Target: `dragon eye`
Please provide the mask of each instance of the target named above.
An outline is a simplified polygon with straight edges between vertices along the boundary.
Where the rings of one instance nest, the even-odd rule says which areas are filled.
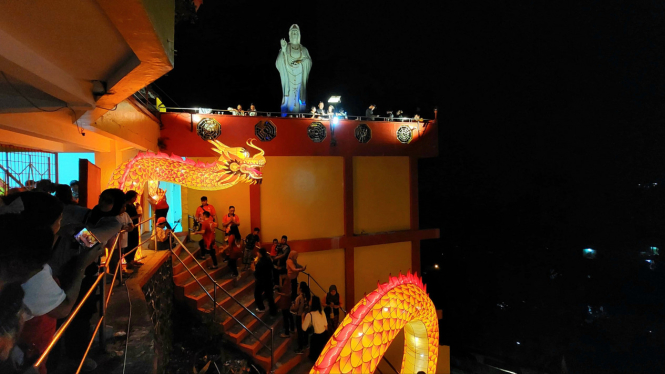
[[[238,157],[242,159],[247,158],[249,158],[249,152],[243,148],[240,148],[238,152]]]

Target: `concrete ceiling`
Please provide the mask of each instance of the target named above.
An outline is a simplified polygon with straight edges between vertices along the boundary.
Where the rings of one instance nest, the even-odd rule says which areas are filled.
[[[48,0],[50,1],[5,1],[0,7],[0,29],[11,35],[26,47],[37,53],[75,78],[88,81],[95,80],[104,81],[126,61],[134,55],[131,48],[96,2],[89,1]]]

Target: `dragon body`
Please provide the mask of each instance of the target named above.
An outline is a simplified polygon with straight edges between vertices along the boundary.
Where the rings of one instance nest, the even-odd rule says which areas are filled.
[[[244,147],[229,147],[216,140],[208,140],[215,147],[211,149],[220,155],[219,159],[211,163],[205,163],[162,153],[140,153],[132,159],[120,165],[114,172],[107,188],[119,188],[126,192],[133,189],[140,195],[148,182],[148,193],[152,196],[156,196],[159,181],[164,181],[199,190],[219,190],[228,188],[241,183],[257,184],[262,182],[262,169],[266,162],[263,150],[253,144],[254,139],[250,139],[245,144],[260,151],[252,157]]]
[[[386,350],[400,331],[404,330],[405,339],[401,373],[415,373],[421,371],[428,373],[435,373],[437,368],[439,337],[438,319],[435,307],[428,295],[420,277],[408,271],[407,275],[390,276],[387,283],[379,284],[377,289],[360,300],[341,322],[333,335],[327,343],[309,374],[348,373],[374,373]]]

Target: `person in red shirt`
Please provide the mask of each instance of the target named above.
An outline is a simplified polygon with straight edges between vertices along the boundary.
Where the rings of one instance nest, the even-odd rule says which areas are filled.
[[[213,205],[208,204],[208,201],[207,196],[202,196],[200,200],[201,200],[201,206],[197,207],[195,214],[196,218],[200,222],[204,220],[203,213],[205,211],[209,212],[214,222],[218,222],[217,218],[216,211]]]
[[[224,228],[227,235],[227,237],[230,233],[231,227],[235,226],[236,227],[240,225],[240,221],[239,217],[235,214],[235,207],[230,205],[229,209],[229,213],[223,217],[222,224]]]
[[[157,195],[156,199],[149,195],[148,196],[148,201],[154,206],[155,212],[155,217],[158,219],[162,217],[166,218],[169,208],[167,201],[166,195],[166,190],[159,188],[157,191]],[[170,225],[167,220],[166,226],[168,229],[172,229]]]
[[[240,277],[237,266],[237,260],[242,257],[243,253],[244,247],[243,241],[238,230],[237,226],[231,226],[228,238],[228,244],[224,247],[222,251],[226,251],[228,254],[228,265],[232,272],[233,277],[236,277],[239,281]]]
[[[207,253],[210,253],[213,261],[213,266],[210,266],[209,269],[218,269],[218,264],[214,247],[215,243],[215,229],[218,225],[213,221],[209,212],[203,212],[204,220],[201,224],[201,230],[194,233],[197,234],[202,234],[203,238],[199,242],[201,253],[201,259],[204,260]]]

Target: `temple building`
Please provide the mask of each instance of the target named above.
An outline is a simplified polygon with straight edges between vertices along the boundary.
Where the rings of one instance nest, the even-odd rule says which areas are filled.
[[[171,209],[167,218],[184,239],[196,244],[201,237],[190,233],[194,213],[204,194],[222,217],[231,205],[241,219],[240,232],[243,237],[259,226],[262,246],[269,249],[273,239],[287,235],[290,247],[301,255],[298,260],[312,277],[311,290],[323,298],[330,285],[335,285],[348,311],[392,275],[420,272],[420,241],[439,238],[439,229],[419,229],[418,160],[438,155],[438,125],[435,112],[423,120],[376,118],[372,120],[355,116],[328,118],[282,117],[278,102],[273,113],[264,112],[251,116],[235,116],[222,110],[165,109],[150,84],[174,67],[174,2],[117,0],[90,2],[7,1],[0,6],[0,159],[2,192],[25,185],[27,180],[50,179],[67,185],[73,178],[80,181],[81,204],[93,208],[101,191],[111,185],[120,167],[132,168],[131,161],[150,151],[150,156],[193,161],[186,177],[184,170],[173,170],[174,176],[157,180],[166,192]],[[178,254],[165,253],[149,266],[159,267],[171,260],[176,301],[191,306],[193,313],[205,313],[206,299],[196,283],[209,277],[196,270],[194,261],[177,262]],[[250,159],[262,151],[265,162],[254,176],[222,190],[202,180],[212,176],[220,183],[227,174],[221,168],[245,167],[219,164],[220,154],[209,140],[215,140],[235,150],[235,157]],[[289,341],[274,339],[272,351],[278,373],[303,366],[302,357],[287,353]],[[259,343],[251,345],[229,318],[221,323],[223,333],[234,334],[235,342],[270,371]],[[252,274],[244,274],[245,283],[230,283],[222,270],[211,276],[250,308]],[[404,354],[404,333],[399,333],[385,355],[398,369]],[[437,373],[449,373],[449,347],[439,346]],[[240,308],[232,309],[243,322],[247,316]],[[393,372],[383,360],[378,367],[385,373]],[[143,206],[149,206],[146,193],[142,195]],[[151,217],[151,210],[144,209],[144,218]],[[140,188],[149,193],[144,179]],[[310,281],[306,275],[300,275],[300,280]]]

